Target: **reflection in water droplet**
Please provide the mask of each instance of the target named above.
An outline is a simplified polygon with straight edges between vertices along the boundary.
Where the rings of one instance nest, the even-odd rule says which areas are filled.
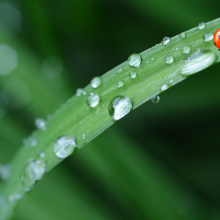
[[[183,48],[181,52],[185,54],[189,53],[191,49],[191,46],[188,45],[184,47]]]
[[[17,66],[17,55],[16,51],[9,46],[7,45],[0,45],[0,75],[6,75],[13,71]]]
[[[110,101],[108,109],[110,115],[112,119],[116,121],[120,119],[126,115],[130,112],[132,108],[132,104],[130,99],[128,97],[121,95],[115,97]]]
[[[119,80],[121,81],[118,81],[117,86],[118,87],[120,88],[121,87],[124,85],[124,81],[123,80]]]
[[[129,65],[133,67],[139,67],[141,63],[141,56],[138,54],[133,54],[129,56],[128,61]]]
[[[130,74],[130,78],[133,78],[131,79],[136,78],[137,74],[136,72],[131,72]]]
[[[168,56],[166,56],[165,59],[165,63],[169,64],[173,63],[174,59],[174,57],[170,55]]]
[[[91,86],[94,88],[98,88],[102,83],[102,78],[100,77],[94,77],[91,81]]]
[[[95,107],[99,104],[100,100],[100,99],[99,95],[94,93],[90,93],[90,94],[87,99],[87,104],[91,107]]]
[[[206,42],[212,41],[213,39],[213,34],[209,32],[210,33],[205,33],[203,37],[203,40]]]
[[[201,29],[205,28],[205,23],[204,22],[200,22],[197,27],[199,28],[197,29]]]
[[[44,161],[40,159],[31,159],[33,160],[29,161],[23,169],[21,175],[21,181],[25,191],[30,191],[34,185],[36,181],[40,180],[45,173],[46,171],[46,165]]]
[[[118,73],[119,73],[123,72],[123,68],[119,68],[117,72]]]
[[[158,103],[160,100],[160,96],[156,95],[158,96],[155,96],[150,100],[154,103]]]
[[[10,177],[10,173],[11,167],[9,164],[3,164],[1,165],[0,166],[0,179],[5,180],[9,178]]]
[[[35,121],[35,126],[40,130],[41,130],[45,131],[46,129],[46,123],[44,119],[40,118],[36,118]]]
[[[161,87],[161,91],[166,91],[164,90],[168,89],[168,85],[164,84],[166,85],[162,85]]]
[[[163,46],[164,45],[166,45],[171,41],[170,37],[164,37],[162,41]]]
[[[185,75],[190,75],[198,72],[210,66],[215,63],[217,58],[216,57],[215,53],[209,50],[203,50],[205,51],[198,50],[189,57],[188,56],[187,62],[184,62],[185,65],[181,68],[181,73]]]
[[[73,153],[73,151],[77,150],[77,146],[75,141],[75,137],[74,137],[70,135],[64,135],[66,136],[62,136],[57,139],[54,145],[54,151],[57,157],[61,158],[65,158],[71,154]]]

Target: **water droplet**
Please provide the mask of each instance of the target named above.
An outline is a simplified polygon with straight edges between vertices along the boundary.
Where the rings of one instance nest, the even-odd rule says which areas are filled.
[[[128,61],[129,65],[133,67],[139,67],[141,63],[141,56],[138,54],[133,54],[129,56]]]
[[[123,68],[119,68],[117,72],[118,73],[119,73],[123,72]]]
[[[22,194],[18,193],[16,193],[14,194],[9,196],[9,200],[12,202],[15,202],[21,199],[22,198]]]
[[[209,32],[207,33],[205,33],[203,37],[203,40],[206,42],[212,41],[213,39],[213,34]]]
[[[151,60],[153,61],[154,59],[152,56]]]
[[[184,32],[180,34],[180,35],[183,40],[186,36],[186,35]]]
[[[118,87],[120,88],[121,87],[124,85],[124,81],[123,80],[119,80],[121,81],[118,81],[117,86]]]
[[[94,77],[91,81],[91,86],[94,88],[98,88],[102,83],[102,78],[100,77]]]
[[[43,151],[39,151],[39,153],[38,153],[41,158],[44,158],[45,156],[45,152]]]
[[[65,158],[71,154],[73,153],[73,151],[77,150],[77,146],[75,141],[75,137],[74,137],[70,135],[64,135],[66,136],[62,136],[57,139],[54,145],[54,151],[57,157],[61,158]]]
[[[87,99],[87,104],[91,107],[95,107],[99,104],[100,100],[100,99],[99,95],[94,93],[90,93],[90,94]]]
[[[197,27],[199,28],[197,29],[202,29],[206,27],[204,26],[206,26],[204,22],[200,22]]]
[[[171,78],[170,83],[173,83],[173,79],[172,80]]]
[[[35,147],[37,144],[37,139],[34,137],[29,137],[28,140],[28,145],[31,147]]]
[[[121,95],[115,97],[110,101],[108,109],[109,113],[112,118],[112,119],[116,121],[120,119],[126,115],[130,112],[132,108],[132,104],[130,99],[128,97]]]
[[[168,85],[164,84],[166,85],[162,85],[161,87],[161,91],[166,91],[164,90],[168,89]]]
[[[131,72],[130,74],[130,78],[133,78],[131,79],[136,78],[137,74],[136,72]]]
[[[169,64],[173,63],[174,59],[174,57],[170,55],[169,55],[165,57],[165,63]]]
[[[35,121],[35,126],[40,130],[41,130],[45,131],[46,129],[46,123],[44,119],[40,118],[36,118]]]
[[[170,37],[164,37],[162,41],[163,46],[164,45],[166,45],[171,41]]]
[[[3,164],[1,165],[0,166],[0,179],[5,180],[9,178],[10,177],[10,173],[11,167],[9,164]]]
[[[44,161],[40,159],[33,159],[27,163],[23,170],[21,174],[21,181],[24,187],[24,190],[27,191],[31,190],[34,185],[36,181],[40,180],[45,173],[46,171],[46,165]]]
[[[84,92],[81,94],[86,95],[86,91],[82,91]]]
[[[82,139],[85,139],[86,135],[84,133],[82,136]]]
[[[150,100],[154,103],[158,103],[160,100],[160,96],[156,95],[158,96],[155,96]]]
[[[181,72],[182,74],[189,75],[196,73],[210,66],[215,63],[217,58],[216,57],[215,53],[209,50],[203,50],[203,51],[199,49],[199,50],[194,53],[189,57],[188,58],[186,62],[183,63],[186,64],[182,67]]]
[[[177,50],[178,50],[178,48],[174,49]]]
[[[181,52],[185,54],[189,53],[191,49],[191,46],[187,45],[188,46],[184,46]]]
[[[76,96],[81,96],[83,93],[83,89],[82,88],[78,88],[76,91]]]

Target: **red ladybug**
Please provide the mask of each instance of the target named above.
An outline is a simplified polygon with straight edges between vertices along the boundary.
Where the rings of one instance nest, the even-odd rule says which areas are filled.
[[[215,33],[213,37],[213,41],[215,45],[219,50],[220,52],[220,29],[218,29]]]

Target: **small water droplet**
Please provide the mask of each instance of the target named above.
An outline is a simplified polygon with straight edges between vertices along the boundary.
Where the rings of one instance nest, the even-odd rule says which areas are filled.
[[[129,56],[128,61],[129,65],[133,67],[139,67],[141,63],[141,56],[138,54],[133,54]]]
[[[199,28],[197,29],[202,29],[206,27],[204,26],[206,26],[204,22],[200,22],[197,27]]]
[[[78,88],[76,91],[76,96],[81,96],[83,93],[83,89],[82,88]]]
[[[35,121],[35,126],[40,130],[41,130],[45,131],[46,129],[46,123],[44,119],[40,118],[36,118]]]
[[[3,164],[1,165],[0,166],[0,179],[5,180],[9,178],[10,177],[10,173],[11,167],[9,164]]]
[[[183,40],[186,36],[185,32],[184,32],[180,34],[180,36]]]
[[[99,104],[100,100],[100,96],[99,95],[94,93],[90,93],[90,94],[87,99],[87,104],[91,107],[95,107]]]
[[[177,50],[178,50],[178,48],[174,49]]]
[[[25,192],[26,191],[30,191],[34,185],[36,181],[40,180],[45,173],[46,171],[46,165],[44,161],[40,159],[33,159],[29,161],[23,169],[22,173],[21,174],[21,181],[24,187]]]
[[[206,42],[212,41],[213,39],[213,34],[209,32],[207,33],[205,33],[203,37],[203,40]]]
[[[160,96],[156,95],[158,96],[155,96],[150,100],[154,103],[158,103],[160,100]]]
[[[174,57],[170,55],[169,55],[165,57],[165,63],[169,64],[173,63],[174,59]]]
[[[181,71],[182,74],[189,75],[196,73],[210,66],[215,63],[217,58],[216,57],[215,53],[209,50],[203,50],[203,51],[200,49],[196,51],[196,52],[189,56],[185,62],[181,61],[185,64],[182,68]]]
[[[168,85],[164,84],[166,85],[162,85],[161,87],[161,91],[166,91],[164,90],[168,89]]]
[[[45,152],[43,151],[39,151],[39,153],[38,153],[41,158],[44,158],[45,156]]]
[[[123,72],[123,68],[119,68],[117,72],[118,73],[119,73]]]
[[[170,83],[173,83],[173,79],[172,80],[171,78]]]
[[[166,45],[171,41],[170,37],[164,37],[162,41],[163,46],[164,45]]]
[[[181,52],[185,54],[189,53],[191,49],[191,46],[187,45],[188,46],[184,46]]]
[[[123,80],[119,80],[121,81],[118,81],[117,86],[118,87],[120,88],[121,87],[124,85],[124,81]]]
[[[130,78],[133,78],[131,79],[136,78],[137,74],[136,72],[131,72],[130,74]]]
[[[86,95],[86,91],[83,91],[83,95]]]
[[[82,136],[82,139],[85,139],[86,137],[86,135],[84,133]]]
[[[110,101],[108,109],[110,115],[112,119],[116,121],[120,119],[129,113],[132,109],[132,105],[131,100],[126,96],[120,95],[115,97]]]
[[[94,88],[98,88],[102,83],[102,78],[100,77],[94,77],[91,81],[91,86]]]
[[[154,59],[152,56],[151,60],[153,61]]]
[[[70,135],[64,135],[66,136],[62,136],[57,139],[54,145],[54,151],[57,157],[61,158],[65,158],[71,154],[76,150],[78,149],[75,141],[75,137],[74,137]]]
[[[22,198],[22,194],[18,193],[16,193],[14,194],[9,196],[9,200],[12,202],[15,202],[21,199]]]

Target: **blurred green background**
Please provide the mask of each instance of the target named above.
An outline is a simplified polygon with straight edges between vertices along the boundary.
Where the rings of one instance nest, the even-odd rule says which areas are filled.
[[[81,150],[68,158],[42,179],[31,193],[22,200],[14,216],[13,220],[58,220],[62,219],[69,220],[145,219],[149,220],[196,219],[220,219],[220,185],[219,112],[220,80],[219,63],[191,77],[162,94],[159,104],[147,102],[111,127]],[[22,144],[22,140],[34,130],[34,118],[39,117],[45,118],[75,93],[77,88],[86,86],[94,76],[99,76],[127,59],[131,53],[139,53],[161,42],[162,38],[166,36],[172,37],[195,26],[200,22],[206,22],[219,18],[219,9],[214,0],[207,1],[191,0],[180,1],[168,0],[164,1],[128,0],[85,0],[79,1],[61,0],[0,0],[0,164],[7,163]]]

